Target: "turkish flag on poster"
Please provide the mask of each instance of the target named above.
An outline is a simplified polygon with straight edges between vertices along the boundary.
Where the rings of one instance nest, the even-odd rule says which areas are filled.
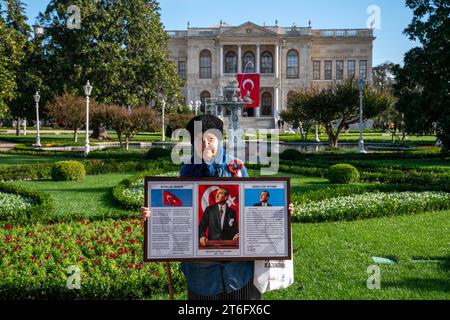
[[[199,207],[198,216],[198,221],[200,222],[207,207],[217,204],[215,200],[217,191],[222,188],[227,190],[229,194],[229,198],[227,202],[227,206],[235,211],[236,215],[237,223],[239,223],[239,185],[199,185],[198,195],[198,209]]]
[[[251,74],[238,74],[237,79],[241,91],[241,95],[242,99],[248,97],[254,102],[251,104],[247,104],[245,108],[256,108],[260,106],[260,74],[253,73]]]
[[[183,203],[178,197],[173,194],[169,192],[164,190],[163,193],[163,204],[169,206],[182,206],[183,204]]]

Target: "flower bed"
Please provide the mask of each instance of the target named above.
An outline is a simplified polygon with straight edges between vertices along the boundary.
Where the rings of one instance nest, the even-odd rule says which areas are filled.
[[[33,200],[19,195],[7,193],[0,192],[0,218],[8,214],[15,214],[18,212],[27,210],[31,208],[35,204]]]
[[[143,227],[139,220],[118,221],[108,220],[101,222],[83,222],[49,225],[39,225],[14,228],[7,224],[0,224],[0,299],[139,299],[148,298],[152,295],[162,295],[167,293],[166,276],[163,263],[143,263]],[[77,266],[80,270],[80,290],[68,289],[67,282],[71,274],[66,271],[69,266]],[[172,273],[175,292],[185,291],[185,281],[176,264],[172,264]]]
[[[163,173],[159,171],[148,171],[134,176],[119,183],[119,184],[113,191],[113,195],[116,200],[125,208],[135,210],[140,208],[144,203],[144,177],[148,176],[171,177],[176,177],[179,175],[178,171]]]
[[[412,214],[425,211],[432,211],[445,210],[450,208],[450,194],[442,192],[398,192],[392,193],[375,192],[356,195],[336,197],[318,201],[312,201],[300,203],[296,202],[296,209],[294,213],[294,220],[302,222],[323,222],[364,219],[377,217],[407,214]]]

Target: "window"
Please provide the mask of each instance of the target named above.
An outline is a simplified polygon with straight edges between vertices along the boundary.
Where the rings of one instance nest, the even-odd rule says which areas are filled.
[[[321,78],[321,61],[313,61],[313,79],[316,80],[320,80]]]
[[[367,60],[360,60],[360,64],[359,77],[361,79],[366,79],[367,77]]]
[[[227,53],[225,59],[225,73],[237,73],[238,71],[238,59],[236,54],[232,51],[231,51]]]
[[[178,72],[181,79],[186,80],[187,78],[187,76],[186,71],[187,73],[186,66],[186,62],[184,61],[179,61],[178,64]]]
[[[327,80],[332,80],[332,61],[325,61],[325,70],[324,79]]]
[[[273,57],[271,53],[269,52],[264,52],[261,57],[261,73],[264,73],[268,74],[273,73]]]
[[[203,50],[200,54],[200,73],[199,71],[200,78],[204,79],[208,79],[212,78],[212,60],[210,51],[206,50]]]
[[[295,50],[291,50],[288,52],[287,59],[287,78],[293,79],[298,78],[299,78],[299,56],[297,51]]]
[[[337,60],[336,63],[336,80],[343,80],[344,76],[344,61],[342,60]]]
[[[272,94],[269,92],[265,92],[262,94],[261,101],[261,115],[266,116],[271,116],[272,114]]]
[[[201,105],[201,109],[199,110],[203,113],[206,113],[207,102],[208,103],[211,101],[207,101],[211,98],[211,96],[210,92],[205,90],[206,91],[201,92],[200,97]]]
[[[348,78],[354,78],[355,76],[355,67],[356,65],[354,60],[349,60],[348,63]]]
[[[245,53],[243,59],[243,65],[242,67],[243,73],[254,73],[256,72],[255,67],[255,55],[251,52],[249,51]]]

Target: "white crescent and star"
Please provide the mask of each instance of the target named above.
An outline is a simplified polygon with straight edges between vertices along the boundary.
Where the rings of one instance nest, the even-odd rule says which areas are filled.
[[[215,191],[221,189],[217,186],[212,186],[208,188],[207,188],[203,194],[201,204],[202,208],[203,213],[209,205],[210,207],[209,201],[209,197],[211,193]],[[232,197],[230,196],[227,202],[227,206],[229,207],[236,206],[235,199],[236,201],[236,197]]]

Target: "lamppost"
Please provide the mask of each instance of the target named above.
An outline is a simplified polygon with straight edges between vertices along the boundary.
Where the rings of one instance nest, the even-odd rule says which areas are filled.
[[[360,105],[360,119],[359,123],[360,131],[360,136],[359,140],[358,153],[367,153],[364,147],[363,132],[363,94],[364,86],[365,84],[363,79],[359,79],[358,84],[359,91]]]
[[[165,142],[165,112],[166,100],[164,96],[162,96],[162,141]]]
[[[39,110],[39,102],[41,97],[40,96],[38,91],[35,92],[34,98],[36,105],[36,118],[37,134],[35,147],[41,147],[40,136],[40,129]]]
[[[89,136],[89,110],[90,96],[93,88],[90,84],[89,79],[84,87],[84,91],[86,98],[86,133],[84,150],[84,154],[86,157],[90,153]]]
[[[195,114],[197,117],[198,113],[198,109],[201,107],[202,103],[200,100],[197,100],[195,103]]]

